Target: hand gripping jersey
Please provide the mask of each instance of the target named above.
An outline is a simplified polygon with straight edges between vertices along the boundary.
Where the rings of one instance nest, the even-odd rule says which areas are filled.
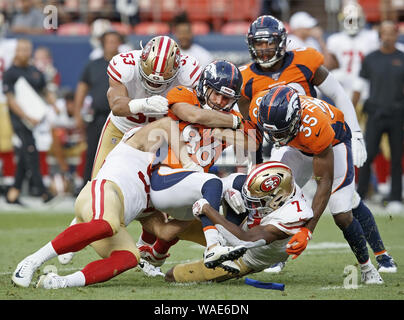
[[[351,139],[351,130],[345,122],[342,111],[322,100],[307,96],[299,96],[302,108],[301,125],[297,136],[291,141],[287,145],[295,148],[309,155],[318,154],[325,150],[331,144],[334,146],[340,143]],[[253,122],[257,123],[258,108],[262,98],[268,91],[264,91],[257,94],[252,100],[250,108],[250,117]]]
[[[135,50],[119,54],[112,58],[107,69],[107,73],[110,78],[125,85],[127,89],[129,98],[134,99],[146,98],[152,96],[152,95],[145,90],[141,83],[140,66],[140,57],[143,50]],[[197,60],[191,56],[181,55],[180,68],[177,76],[167,89],[159,95],[165,96],[170,89],[178,85],[182,85],[188,87],[195,87],[202,71]],[[164,116],[165,115],[151,116],[141,113],[127,117],[121,117],[113,115],[111,111],[109,116],[114,125],[122,132],[125,132],[134,126],[141,127]]]
[[[361,30],[356,36],[350,36],[345,32],[341,32],[331,35],[327,40],[327,47],[330,52],[334,54],[339,64],[339,69],[331,70],[347,92],[347,93],[352,94],[352,84],[354,80],[359,74],[362,62],[365,56],[372,51],[378,49],[379,45],[378,33],[374,30]]]
[[[203,167],[205,172],[208,172],[210,167],[212,166],[219,157],[223,151],[228,145],[212,137],[212,129],[198,124],[193,124],[181,120],[173,114],[174,113],[169,109],[168,116],[179,122],[179,126],[181,133],[181,138],[187,142],[187,146],[188,152],[193,161]],[[167,97],[170,106],[179,102],[187,103],[201,108],[195,90],[194,90],[181,86],[169,90]],[[170,148],[168,148],[168,153],[162,163],[172,168],[183,168],[180,162],[176,157]],[[251,131],[248,129],[254,129],[253,123],[245,122],[244,125],[244,132],[251,136],[255,130]],[[230,113],[237,116],[242,117],[238,112],[231,110]]]
[[[262,71],[256,63],[251,63],[239,68],[243,77],[243,84],[241,94],[249,100],[260,91],[268,89],[278,85],[288,85],[296,89],[299,93],[311,96],[316,97],[316,92],[314,87],[311,82],[314,75],[317,70],[324,62],[324,56],[313,48],[301,48],[291,51],[287,51],[284,57],[284,61],[281,69],[275,72]]]
[[[283,206],[262,218],[258,214],[257,217],[254,213],[250,213],[246,220],[241,227],[245,230],[253,228],[257,225],[272,225],[291,236],[299,232],[301,227],[310,219],[314,216],[311,208],[307,203],[300,188],[295,184],[295,193]],[[290,237],[282,240],[278,240],[264,246],[250,249],[243,255],[242,259],[247,266],[255,270],[262,270],[275,263],[286,261],[288,255],[285,251],[286,245],[290,239]]]
[[[92,183],[102,183],[103,180],[108,180],[117,184],[123,194],[124,200],[124,221],[126,226],[133,220],[148,214],[144,210],[149,208],[149,201],[150,197],[149,193],[150,185],[150,166],[155,156],[155,153],[143,152],[132,147],[125,143],[135,132],[137,128],[134,128],[126,133],[121,141],[108,155],[103,165],[100,169],[96,177],[92,181]]]

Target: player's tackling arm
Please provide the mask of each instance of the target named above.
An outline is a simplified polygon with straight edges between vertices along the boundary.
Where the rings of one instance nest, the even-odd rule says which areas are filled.
[[[109,79],[109,88],[107,92],[107,96],[110,108],[112,112],[116,116],[128,116],[132,115],[129,108],[129,103],[131,99],[129,98],[127,89],[123,84],[116,81],[110,78]]]
[[[333,178],[334,168],[334,157],[332,147],[330,144],[324,151],[317,155],[313,155],[313,177],[317,184],[317,188],[312,202],[313,218],[304,226],[307,228],[312,232],[313,232],[319,220],[327,205],[332,189]]]
[[[172,112],[180,119],[187,122],[200,124],[212,128],[220,127],[227,128],[238,128],[241,123],[241,119],[236,116],[226,112],[222,112],[214,110],[209,110],[200,108],[185,102],[176,102],[171,107]]]
[[[177,122],[168,117],[163,118],[153,122],[142,128],[133,135],[127,142],[128,144],[137,149],[147,152],[155,152],[162,146],[164,142],[167,142],[173,151],[175,155],[180,161],[183,167],[192,170],[203,170],[197,164],[193,162],[188,153],[185,142],[180,139],[180,130]]]
[[[207,203],[202,208],[202,212],[215,224],[220,224],[239,239],[245,241],[249,241],[253,242],[262,239],[268,244],[274,241],[286,238],[288,235],[274,226],[272,225],[264,225],[266,226],[259,225],[245,231],[238,226],[227,220],[217,211],[213,208]]]

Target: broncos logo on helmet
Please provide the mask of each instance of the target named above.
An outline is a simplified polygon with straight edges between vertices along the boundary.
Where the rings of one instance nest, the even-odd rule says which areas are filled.
[[[258,116],[258,126],[263,132],[268,134],[270,142],[274,143],[274,146],[279,147],[287,144],[297,135],[301,122],[301,107],[298,93],[293,88],[286,86],[276,86],[268,91],[268,92],[262,99],[259,107]]]
[[[242,193],[245,206],[248,211],[252,211],[262,217],[281,207],[293,194],[295,189],[293,176],[290,168],[285,164],[275,161],[271,161],[255,166],[248,175],[242,189]]]
[[[262,67],[266,68],[270,67],[280,60],[285,55],[286,51],[287,32],[282,22],[270,15],[265,15],[257,18],[250,26],[247,35],[247,41],[251,58]],[[269,45],[275,44],[275,48],[256,48],[260,44],[265,43]]]
[[[233,107],[240,97],[241,93],[240,94],[242,83],[242,75],[238,68],[233,64],[224,60],[218,60],[207,65],[202,72],[200,79],[196,88],[197,96],[199,101],[203,107],[203,108],[212,109],[229,112]],[[211,99],[212,93],[214,91],[228,100],[224,107],[216,105]]]

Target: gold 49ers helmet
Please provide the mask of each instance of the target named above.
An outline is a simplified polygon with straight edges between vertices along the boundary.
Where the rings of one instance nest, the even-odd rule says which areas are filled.
[[[274,161],[271,161],[255,166],[248,175],[242,189],[242,193],[245,205],[248,211],[253,211],[263,216],[268,214],[282,206],[294,193],[295,190],[294,181],[291,169],[286,165],[280,162]]]
[[[140,73],[143,87],[150,93],[154,94],[163,92],[167,87],[175,78],[179,70],[181,56],[179,47],[174,40],[167,36],[158,36],[150,40],[142,50],[140,62]]]

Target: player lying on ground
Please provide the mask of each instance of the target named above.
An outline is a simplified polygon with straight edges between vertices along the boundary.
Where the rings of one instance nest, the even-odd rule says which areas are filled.
[[[123,272],[137,266],[140,258],[139,251],[126,228],[131,221],[144,218],[148,214],[149,202],[150,167],[155,157],[155,152],[164,141],[169,141],[171,147],[184,165],[198,169],[194,162],[188,157],[184,143],[180,143],[178,124],[169,118],[164,118],[148,125],[139,130],[134,129],[125,134],[122,140],[108,156],[96,177],[83,188],[75,202],[75,212],[77,224],[70,226],[40,249],[27,257],[19,263],[12,276],[12,280],[17,286],[28,287],[36,270],[45,262],[61,254],[68,252],[77,252],[90,244],[102,259],[90,263],[81,270],[66,276],[60,276],[54,273],[50,273],[40,278],[37,286],[45,288],[57,288],[83,286],[106,281]],[[181,222],[172,220],[166,226],[174,228],[174,233]],[[157,234],[164,239],[164,234]]]
[[[288,255],[286,251],[287,245],[293,235],[300,231],[306,221],[312,218],[313,212],[305,200],[301,190],[294,181],[291,169],[282,163],[270,161],[254,167],[248,176],[241,175],[245,180],[241,191],[234,189],[229,190],[234,194],[229,198],[229,204],[240,212],[241,219],[246,218],[239,226],[229,221],[207,203],[206,199],[198,200],[193,207],[193,211],[196,216],[204,214],[210,218],[223,235],[227,245],[244,245],[244,241],[255,242],[264,239],[262,246],[250,249],[238,260],[222,262],[223,264],[232,265],[241,271],[237,274],[231,274],[220,268],[210,269],[205,267],[202,260],[200,261],[176,265],[166,273],[165,281],[186,282],[196,282],[212,280],[221,281],[261,271],[275,263],[287,261]]]
[[[205,172],[195,172],[185,171],[180,164],[172,155],[170,150],[159,152],[162,156],[161,165],[153,168],[151,179],[151,189],[150,194],[153,204],[157,209],[162,210],[175,219],[184,220],[194,220],[192,213],[192,204],[203,197],[218,211],[221,202],[223,191],[225,187],[220,178],[213,174],[207,172],[219,157],[225,148],[232,145],[244,155],[244,151],[249,148],[256,150],[260,144],[262,136],[246,121],[241,122],[239,130],[217,128],[213,129],[198,123],[192,123],[179,119],[177,115],[186,112],[195,108],[219,111],[224,114],[234,115],[238,119],[242,116],[232,109],[240,96],[240,89],[242,81],[240,73],[236,66],[222,59],[211,63],[204,68],[196,90],[192,90],[181,86],[172,89],[167,95],[170,107],[168,116],[179,121],[182,139],[187,142],[189,156],[203,168]],[[221,261],[230,257],[236,258],[244,252],[244,248],[234,248],[224,247],[219,245],[217,230],[207,217],[201,217],[206,243],[206,250],[204,256],[205,263],[207,267],[213,268],[219,265]],[[141,253],[147,254],[150,262],[155,265],[161,265],[165,259],[164,251],[156,250],[155,245],[160,246],[160,241],[153,238],[148,241],[144,241],[140,247]],[[166,244],[165,252],[169,250],[170,244]]]

